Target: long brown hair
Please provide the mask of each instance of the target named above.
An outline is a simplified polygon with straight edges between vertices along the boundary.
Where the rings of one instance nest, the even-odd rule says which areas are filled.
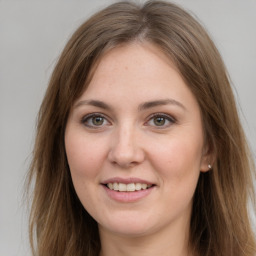
[[[215,159],[212,170],[206,173],[201,173],[194,197],[190,233],[190,244],[194,250],[194,255],[213,256],[253,256],[256,251],[255,240],[248,214],[248,204],[250,196],[254,200],[253,177],[255,169],[238,116],[235,102],[227,73],[219,53],[203,27],[197,22],[193,16],[176,5],[162,1],[150,1],[141,6],[131,2],[122,2],[116,3],[97,13],[78,28],[65,47],[54,70],[44,99],[39,112],[37,127],[37,134],[29,176],[30,185],[34,179],[34,190],[30,221],[30,237],[33,255],[44,256],[52,255],[57,256],[85,255],[96,256],[100,250],[100,241],[98,233],[97,224],[82,206],[74,190],[66,158],[64,140],[65,127],[70,110],[74,102],[87,87],[94,69],[101,56],[108,50],[116,46],[138,40],[142,42],[146,41],[156,45],[174,62],[187,85],[195,96],[200,106],[205,133],[205,138]]]

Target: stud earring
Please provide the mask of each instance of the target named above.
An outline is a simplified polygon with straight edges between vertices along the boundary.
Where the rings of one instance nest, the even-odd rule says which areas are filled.
[[[209,171],[211,168],[212,170],[212,168],[211,164],[208,164]]]

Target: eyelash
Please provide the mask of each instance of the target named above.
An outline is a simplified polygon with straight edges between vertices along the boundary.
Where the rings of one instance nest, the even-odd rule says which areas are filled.
[[[153,113],[148,119],[145,124],[147,126],[152,126],[158,129],[162,129],[167,128],[173,124],[177,123],[176,122],[176,119],[171,116],[167,114],[161,113]],[[99,129],[103,127],[104,126],[104,122],[105,122],[109,123],[107,125],[111,124],[106,117],[106,116],[100,113],[92,113],[83,117],[81,121],[82,124],[89,128],[95,129]],[[150,121],[154,121],[154,118],[163,118],[164,122],[164,124],[159,126],[155,124],[154,125],[150,125],[149,123]],[[93,122],[93,118],[102,118],[103,120],[103,124],[97,125],[93,124],[89,124],[89,121]],[[166,122],[167,121],[170,123],[166,124]]]

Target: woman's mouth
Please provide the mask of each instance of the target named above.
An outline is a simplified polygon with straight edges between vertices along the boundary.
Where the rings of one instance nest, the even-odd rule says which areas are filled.
[[[135,202],[141,200],[149,195],[153,191],[156,186],[156,184],[143,180],[135,178],[124,179],[120,178],[113,178],[101,183],[107,195],[112,199],[119,202],[126,203],[130,202]]]

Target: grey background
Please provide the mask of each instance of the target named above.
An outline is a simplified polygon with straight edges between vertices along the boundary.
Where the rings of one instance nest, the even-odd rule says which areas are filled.
[[[28,209],[22,198],[24,181],[30,158],[34,136],[35,121],[38,109],[46,88],[51,72],[58,57],[67,40],[75,29],[79,25],[90,15],[100,8],[114,1],[64,0],[49,1],[31,0],[0,0],[0,252],[0,256],[19,255],[29,255],[29,249],[27,231],[27,221]],[[255,116],[256,74],[256,0],[175,0],[179,3],[196,14],[211,34],[224,59],[236,89],[235,93],[241,108],[241,118],[249,140],[255,154],[256,151],[256,120]]]

